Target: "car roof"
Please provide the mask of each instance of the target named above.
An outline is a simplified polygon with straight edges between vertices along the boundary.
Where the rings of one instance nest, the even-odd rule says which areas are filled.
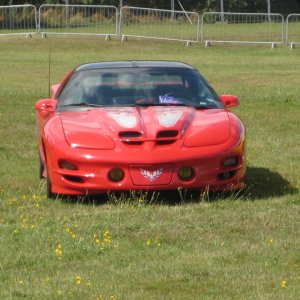
[[[79,71],[83,71],[97,69],[118,68],[137,68],[141,67],[162,68],[182,68],[193,69],[195,68],[185,63],[174,61],[109,61],[105,62],[97,62],[85,64],[79,66],[74,70],[75,72]]]

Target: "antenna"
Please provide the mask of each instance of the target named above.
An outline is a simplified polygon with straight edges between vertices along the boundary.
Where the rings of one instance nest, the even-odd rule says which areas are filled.
[[[51,46],[49,49],[48,65],[48,98],[50,98],[50,90],[51,80],[50,82],[51,76]]]

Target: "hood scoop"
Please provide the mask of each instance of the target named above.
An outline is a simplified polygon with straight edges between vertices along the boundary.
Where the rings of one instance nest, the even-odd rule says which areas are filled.
[[[158,145],[168,145],[173,143],[174,142],[175,142],[179,135],[179,131],[177,130],[162,130],[158,132],[156,138],[157,139],[156,141]]]
[[[227,112],[222,110],[196,110],[191,107],[148,107],[144,108],[128,107],[109,107],[105,108],[90,109],[89,111],[81,111],[61,113],[60,116],[66,140],[72,147],[88,149],[114,149],[118,143],[134,147],[138,147],[148,143],[149,148],[157,146],[162,147],[170,145],[170,147],[179,142],[186,147],[199,147],[216,145],[225,143],[229,137],[230,133],[230,121]]]
[[[143,142],[142,137],[142,133],[138,131],[120,131],[118,135],[120,140],[124,143],[128,144],[129,145],[141,145]]]
[[[130,145],[140,145],[147,140],[150,141],[144,137],[142,132],[138,131],[120,131],[118,134],[119,139],[124,143]],[[171,144],[177,140],[179,135],[179,131],[177,130],[162,130],[157,133],[155,138],[154,139],[150,139],[152,141],[154,141],[159,145],[166,145]]]
[[[177,137],[179,133],[178,130],[162,130],[157,133],[157,139],[168,138],[175,138]]]
[[[119,133],[119,138],[123,139],[126,138],[124,139],[129,138],[137,138],[142,136],[141,132],[137,131],[122,131],[120,132]]]

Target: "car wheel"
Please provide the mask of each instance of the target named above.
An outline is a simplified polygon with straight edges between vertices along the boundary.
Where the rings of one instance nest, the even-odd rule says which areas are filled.
[[[44,169],[44,166],[41,159],[40,154],[39,157],[39,178],[41,179],[45,178],[43,176]]]
[[[52,192],[52,186],[49,176],[47,176],[47,197],[49,198],[53,198],[54,196],[54,194]]]

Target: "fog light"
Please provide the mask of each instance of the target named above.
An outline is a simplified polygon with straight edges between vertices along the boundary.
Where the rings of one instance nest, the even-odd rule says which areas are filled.
[[[59,166],[61,169],[72,170],[76,170],[78,169],[77,166],[70,162],[66,161],[59,161]]]
[[[225,159],[223,162],[223,166],[227,167],[232,166],[234,166],[238,164],[238,157],[234,156],[235,157],[230,157]]]
[[[178,175],[181,180],[186,181],[190,180],[195,176],[195,172],[194,172],[193,168],[185,166],[186,167],[181,167],[178,172]]]
[[[227,172],[223,172],[219,174],[219,179],[224,180],[229,179],[235,175],[236,173],[236,171],[229,171]]]
[[[111,181],[117,182],[121,181],[124,177],[124,171],[122,169],[118,168],[114,168],[109,171],[108,176]]]
[[[223,172],[222,175],[223,178],[226,179],[230,178],[231,175],[230,172]]]

